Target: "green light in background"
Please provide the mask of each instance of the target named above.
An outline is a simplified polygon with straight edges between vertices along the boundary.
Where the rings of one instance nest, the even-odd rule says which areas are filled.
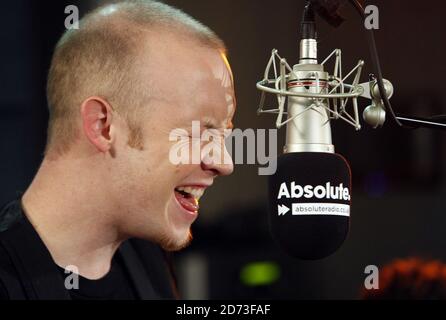
[[[263,286],[270,285],[276,282],[280,277],[280,268],[277,263],[273,262],[263,261],[265,262],[253,262],[246,265],[241,269],[240,275],[240,279],[243,284],[247,286]]]

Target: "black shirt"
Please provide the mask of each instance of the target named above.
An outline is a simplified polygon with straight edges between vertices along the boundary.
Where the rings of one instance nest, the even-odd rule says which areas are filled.
[[[0,299],[29,300],[35,300],[110,299],[174,299],[178,297],[176,290],[175,280],[169,255],[157,245],[148,241],[139,239],[130,239],[121,244],[113,259],[110,271],[102,278],[98,280],[90,280],[80,276],[78,290],[68,290],[65,281],[68,275],[63,269],[57,266],[48,250],[38,234],[23,212],[20,201],[13,201],[0,211]]]
[[[69,293],[72,300],[133,300],[137,298],[137,295],[126,270],[119,252],[117,252],[113,258],[111,263],[111,267],[108,273],[101,278],[96,280],[91,280],[79,275],[59,267],[58,268],[66,282],[70,286]],[[77,277],[78,281],[77,283],[74,282],[74,277]],[[77,288],[74,287],[75,283]]]

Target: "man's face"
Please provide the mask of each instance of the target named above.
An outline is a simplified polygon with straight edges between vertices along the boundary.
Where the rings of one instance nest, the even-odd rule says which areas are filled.
[[[223,131],[232,127],[232,120],[235,110],[235,102],[232,75],[225,57],[215,49],[198,47],[194,42],[188,44],[183,40],[179,41],[172,36],[155,39],[159,45],[147,49],[148,63],[140,66],[152,98],[141,114],[143,129],[143,150],[132,148],[126,144],[120,143],[122,150],[117,150],[117,165],[113,167],[117,181],[115,191],[119,204],[122,209],[121,224],[130,236],[145,238],[160,243],[165,249],[176,250],[185,246],[191,238],[190,227],[198,215],[198,200],[207,188],[211,186],[217,176],[232,174],[233,164],[224,146]],[[217,131],[222,139],[216,140],[221,146],[221,155],[213,154],[212,159],[221,159],[213,162],[205,152],[199,152],[199,162],[174,164],[169,154],[174,146],[178,146],[178,142],[168,138],[173,134],[188,143],[187,150],[193,144],[201,150],[208,142],[192,138],[192,121],[199,121],[199,132],[212,128],[214,135]]]

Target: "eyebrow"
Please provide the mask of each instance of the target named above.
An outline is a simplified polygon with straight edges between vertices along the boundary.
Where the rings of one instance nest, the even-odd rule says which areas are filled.
[[[204,125],[204,127],[208,129],[214,129],[218,130],[221,126],[219,126],[215,119],[211,118],[205,118],[203,119]],[[227,129],[233,129],[234,126],[233,125],[232,121],[230,120],[228,124]]]
[[[218,129],[218,125],[214,119],[210,118],[204,118],[203,121],[204,123],[204,127],[208,129]]]

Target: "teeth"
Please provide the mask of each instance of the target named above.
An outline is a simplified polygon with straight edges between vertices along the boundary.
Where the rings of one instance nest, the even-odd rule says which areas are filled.
[[[203,188],[183,187],[178,187],[177,189],[178,191],[182,191],[191,194],[197,201],[203,196],[205,189]]]

